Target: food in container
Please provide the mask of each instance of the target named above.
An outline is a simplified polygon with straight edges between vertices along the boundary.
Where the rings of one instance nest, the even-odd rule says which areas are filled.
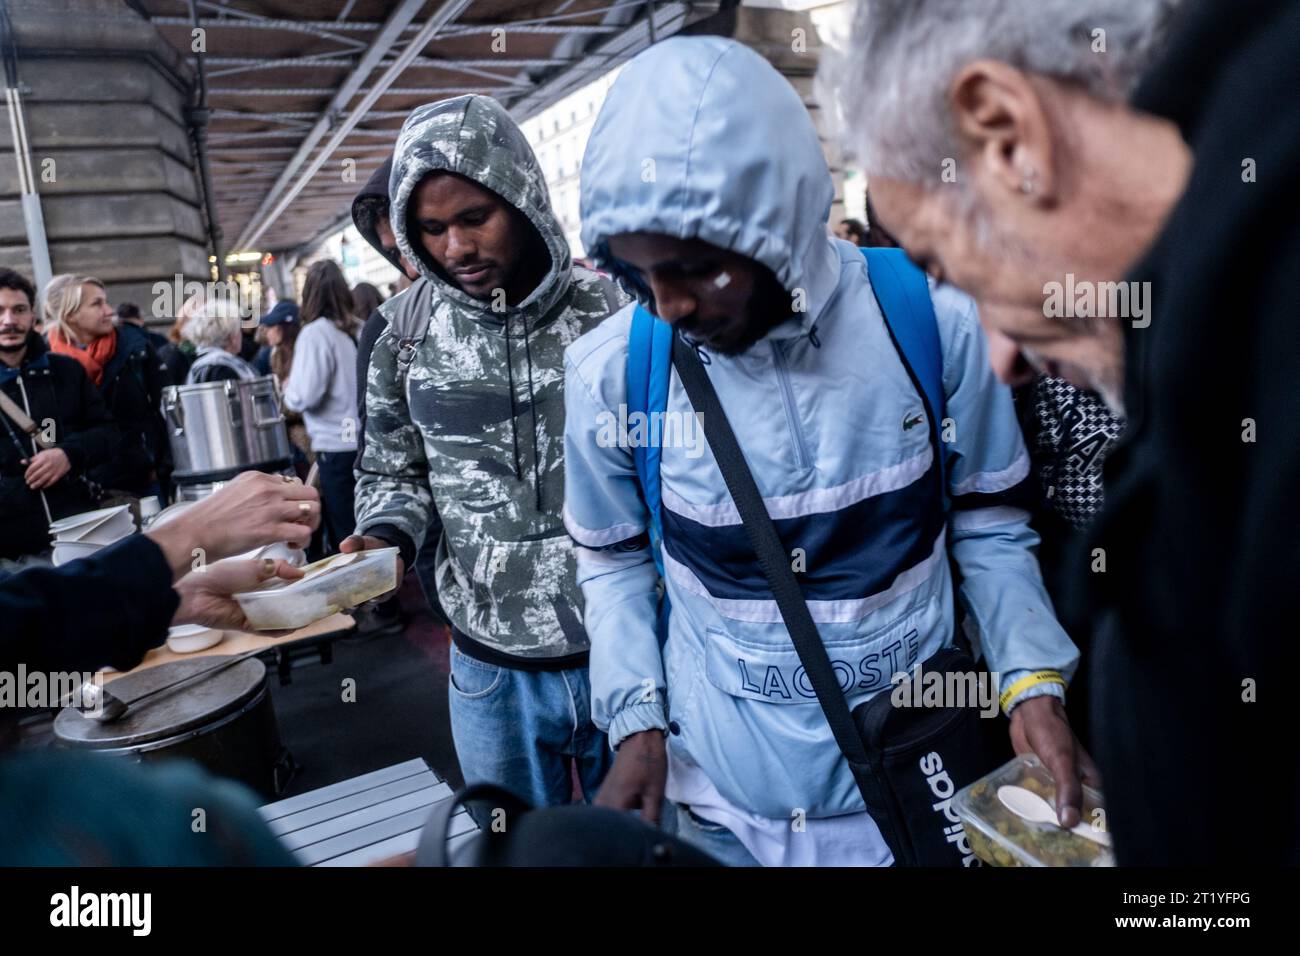
[[[1001,787],[1021,787],[1043,798],[1051,807],[1055,807],[1056,788],[1050,774],[1033,754],[1021,754],[996,770],[959,791],[954,800],[954,808],[962,821],[972,850],[983,862],[996,866],[1114,866],[1113,852],[1102,840],[1108,841],[1108,835],[1098,834],[1094,840],[1053,824],[1033,822],[1013,812],[998,796]],[[1085,785],[1081,810],[1081,823],[1104,831],[1104,805],[1101,793]]]
[[[259,590],[235,594],[235,598],[254,629],[259,630],[298,629],[343,610],[353,608],[397,588],[397,548],[385,548],[349,554],[337,554],[304,567],[305,577],[291,582],[274,579]]]

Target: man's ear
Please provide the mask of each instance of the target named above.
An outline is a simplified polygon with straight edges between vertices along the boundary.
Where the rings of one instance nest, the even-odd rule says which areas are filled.
[[[987,177],[1009,190],[1037,202],[1050,198],[1055,190],[1051,129],[1039,89],[1024,72],[999,61],[978,59],[960,70],[949,90],[949,102],[965,153],[978,167],[976,173]]]

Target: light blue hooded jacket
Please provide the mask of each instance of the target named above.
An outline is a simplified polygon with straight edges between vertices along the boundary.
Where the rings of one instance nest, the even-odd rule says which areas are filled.
[[[728,39],[670,38],[636,57],[612,87],[590,138],[582,168],[583,242],[600,258],[608,236],[638,231],[701,239],[769,266],[787,291],[802,290],[807,309],[737,357],[709,354],[706,368],[784,543],[807,569],[799,575],[809,607],[853,708],[953,640],[955,625],[949,555],[963,572],[961,591],[991,670],[999,672],[1002,689],[1033,670],[1073,671],[1078,653],[1057,622],[1041,581],[1027,512],[1011,505],[1031,474],[1009,391],[992,373],[972,300],[948,286],[934,289],[947,403],[947,480],[953,511],[945,518],[924,406],[892,344],[859,250],[827,233],[833,186],[812,122],[793,87],[758,54]],[[795,807],[822,818],[865,808],[803,670],[706,441],[685,431],[661,455],[665,582],[672,609],[663,648],[655,636],[658,573],[644,537],[649,517],[636,480],[631,449],[609,438],[625,394],[629,305],[566,349],[566,528],[578,544],[578,573],[585,600],[594,719],[615,744],[636,731],[663,729],[676,756],[695,764],[730,803],[766,817],[788,819]],[[666,410],[689,429],[692,409],[674,373]],[[1064,695],[1059,685],[1040,684],[1012,701],[1043,693]]]

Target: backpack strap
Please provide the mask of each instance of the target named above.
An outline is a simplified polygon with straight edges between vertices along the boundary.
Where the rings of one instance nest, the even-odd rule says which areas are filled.
[[[655,317],[638,304],[633,313],[629,334],[627,362],[627,397],[628,419],[637,411],[648,417],[666,410],[672,366],[672,346],[673,334],[671,326]],[[656,444],[633,446],[633,457],[642,494],[651,516],[651,536],[656,563],[662,572],[662,558],[660,552],[662,529],[660,514],[660,447]]]
[[[431,285],[427,279],[421,278],[406,290],[381,304],[379,310],[384,315],[397,342],[397,372],[399,383],[404,388],[414,356],[426,336],[431,319],[432,298]]]
[[[616,284],[608,277],[599,273],[595,273],[606,307],[608,315],[613,316],[621,307]]]
[[[942,422],[946,415],[946,402],[943,381],[943,358],[938,326],[925,273],[914,264],[902,249],[869,247],[860,249],[867,263],[870,285],[883,314],[892,339],[925,404],[938,461],[946,506],[947,500],[946,465],[945,459],[947,448],[941,437]]]

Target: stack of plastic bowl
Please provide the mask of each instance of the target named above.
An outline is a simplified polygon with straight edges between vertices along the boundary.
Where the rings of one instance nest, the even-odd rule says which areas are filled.
[[[51,524],[50,529],[53,547],[53,563],[57,566],[91,555],[102,548],[136,532],[135,520],[127,504],[113,507],[63,518]]]

